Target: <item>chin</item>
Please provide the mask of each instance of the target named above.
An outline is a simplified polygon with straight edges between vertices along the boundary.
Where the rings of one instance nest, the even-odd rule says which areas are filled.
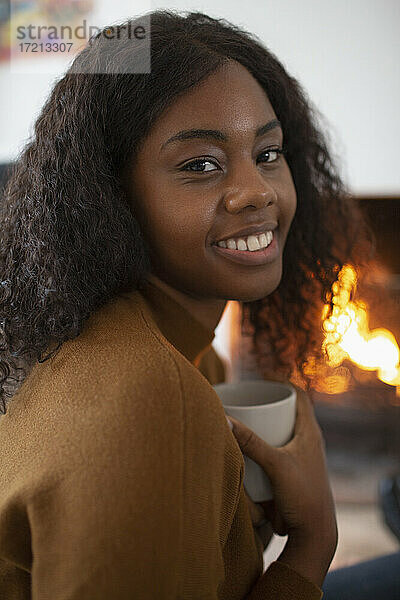
[[[234,294],[236,297],[230,299],[233,299],[244,302],[253,302],[265,298],[273,293],[278,287],[280,283],[282,275],[282,270],[280,267],[275,274],[269,273],[267,278],[263,282],[260,276],[254,283],[252,286],[253,281],[249,281],[239,288],[237,280]]]
[[[274,292],[276,288],[272,289],[274,290],[269,290],[266,292],[261,294],[253,295],[242,295],[239,297],[234,299],[243,302],[254,302],[260,300],[261,300],[267,297]]]
[[[278,288],[279,282],[275,285],[264,287],[264,289],[252,292],[251,293],[248,289],[247,292],[241,292],[237,291],[231,293],[229,298],[225,298],[228,300],[234,300],[244,302],[252,302],[263,299],[270,295]]]

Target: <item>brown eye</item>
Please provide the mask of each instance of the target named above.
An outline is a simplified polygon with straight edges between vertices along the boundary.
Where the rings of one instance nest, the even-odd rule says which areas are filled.
[[[204,166],[204,163],[208,163],[210,165],[214,165],[216,164],[212,161],[206,158],[199,158],[184,165],[181,170],[192,172],[199,172],[201,173],[213,171],[216,169],[202,169],[201,166]],[[195,168],[194,169],[190,168],[193,166],[196,167],[200,167],[199,169]]]
[[[260,161],[268,164],[270,163],[275,162],[279,159],[280,155],[284,153],[284,149],[282,148],[277,147],[275,148],[269,148],[260,153],[259,156],[265,156],[266,158],[267,159]]]

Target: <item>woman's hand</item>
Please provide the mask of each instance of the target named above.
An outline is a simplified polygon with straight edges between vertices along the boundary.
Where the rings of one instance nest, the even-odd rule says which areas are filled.
[[[253,526],[256,533],[261,541],[263,545],[263,549],[265,550],[269,543],[273,535],[272,527],[269,521],[268,521],[264,510],[260,503],[255,503],[250,497],[247,492],[245,486],[244,489],[246,497]]]
[[[267,518],[271,523],[274,532],[281,536],[285,535],[294,536],[298,539],[315,540],[325,548],[336,549],[338,536],[334,502],[329,482],[325,456],[325,446],[321,431],[314,414],[312,403],[305,392],[297,388],[297,413],[294,436],[285,446],[275,448],[269,445],[241,422],[229,416],[233,426],[233,432],[241,450],[261,466],[270,479],[274,495],[273,500],[260,503]]]

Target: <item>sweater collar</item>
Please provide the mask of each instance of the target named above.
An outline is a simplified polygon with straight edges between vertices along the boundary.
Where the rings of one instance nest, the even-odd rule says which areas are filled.
[[[185,308],[169,295],[165,290],[160,288],[156,283],[145,280],[138,291],[144,298],[160,331],[169,342],[182,354],[197,367],[203,355],[209,348],[215,336],[214,331],[207,328],[198,320]]]

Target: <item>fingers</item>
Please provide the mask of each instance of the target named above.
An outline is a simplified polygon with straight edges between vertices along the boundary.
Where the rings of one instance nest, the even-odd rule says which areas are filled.
[[[296,420],[294,433],[296,434],[302,431],[305,427],[309,426],[311,420],[317,424],[315,416],[313,405],[310,398],[308,394],[299,388],[296,388],[297,393],[296,408]]]
[[[280,448],[275,448],[267,443],[243,423],[233,417],[229,416],[231,422],[233,427],[232,431],[237,441],[242,452],[261,465],[268,475],[268,467],[272,466],[277,457],[276,451]],[[296,418],[293,437],[284,447],[292,446],[298,434],[307,433],[309,436],[311,432],[316,436],[322,440],[322,433],[315,416],[313,404],[309,396],[306,392],[295,386],[297,394],[296,407]]]
[[[265,517],[264,511],[261,505],[256,503],[251,499],[246,490],[245,486],[243,486],[246,497],[253,526],[257,527],[261,523],[264,521]]]
[[[264,501],[260,503],[262,506],[265,515],[267,519],[271,524],[273,530],[277,535],[284,536],[288,534],[287,528],[280,514],[276,509],[275,505],[275,501],[273,500]]]
[[[272,523],[273,517],[274,519],[275,509],[275,504],[273,499],[270,500],[262,501],[260,503],[263,509],[265,515],[268,520]]]
[[[240,421],[230,416],[229,418],[233,425],[232,433],[233,433],[242,452],[259,464],[266,470],[266,466],[272,464],[276,450],[266,442],[253,431]]]

